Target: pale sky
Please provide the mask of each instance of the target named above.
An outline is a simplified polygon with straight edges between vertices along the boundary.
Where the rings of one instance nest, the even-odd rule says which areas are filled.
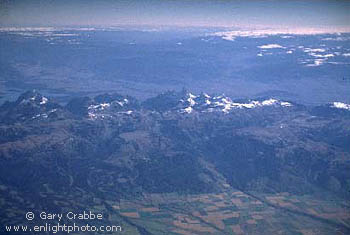
[[[157,26],[161,25],[180,26],[219,26],[251,28],[257,27],[288,28],[296,28],[300,27],[309,28],[350,28],[350,1],[309,0],[297,1],[281,1],[274,0],[264,1],[196,0],[118,0],[114,1],[106,0],[0,0],[0,26],[107,26],[132,25],[144,25]]]

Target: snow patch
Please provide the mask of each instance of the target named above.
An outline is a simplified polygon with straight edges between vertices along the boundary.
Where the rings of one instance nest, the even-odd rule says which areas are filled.
[[[204,97],[209,98],[211,97],[207,94],[205,93],[204,93],[203,92]]]
[[[192,98],[188,98],[187,101],[189,102],[190,106],[194,106],[196,103]]]
[[[281,106],[287,107],[291,107],[293,105],[291,103],[287,102],[281,102],[281,104],[280,102]]]
[[[276,99],[268,99],[270,100],[266,100],[261,103],[263,106],[269,106],[274,104],[278,102],[277,101]]]
[[[122,112],[118,112],[118,113],[130,115],[134,112],[131,110],[127,110],[129,111]]]
[[[190,93],[188,94],[189,98],[186,100],[189,102],[190,106],[193,106],[197,103],[193,100],[198,97]]]
[[[197,98],[197,96],[196,96],[191,93],[188,94],[191,99]]]
[[[193,110],[193,108],[192,107],[188,107],[182,110],[187,113],[191,113]]]
[[[87,108],[90,110],[91,109],[98,109],[103,110],[111,105],[108,103],[100,103],[102,104],[95,105],[91,105]]]
[[[41,100],[40,105],[46,104],[48,101],[48,99],[47,98],[43,96]]]

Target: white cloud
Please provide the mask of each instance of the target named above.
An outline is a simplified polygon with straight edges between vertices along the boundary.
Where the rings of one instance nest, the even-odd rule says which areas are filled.
[[[305,52],[325,52],[326,50],[321,48],[317,48],[313,49],[309,48],[305,48],[304,51]]]
[[[291,35],[306,35],[329,34],[333,34],[337,33],[342,32],[346,33],[349,32],[349,29],[338,30],[336,31],[333,29],[325,29],[305,28],[301,28],[297,29],[271,29],[243,30],[229,31],[225,31],[208,34],[210,36],[218,36],[225,40],[233,41],[237,37],[251,37],[255,38],[260,37],[264,37],[272,35],[281,35],[281,38],[289,38],[293,36]],[[343,39],[349,40],[341,37],[337,37],[336,40],[345,40]],[[334,38],[327,38],[323,40],[334,40]]]
[[[334,102],[332,107],[342,109],[350,110],[350,104],[346,104],[341,102]]]
[[[294,37],[287,35],[283,35],[285,36],[281,36],[281,38],[285,39],[292,38]]]
[[[258,48],[265,49],[269,49],[282,48],[286,48],[278,44],[268,44],[266,45],[258,46]]]
[[[327,37],[329,38],[325,38],[321,40],[328,41],[346,41],[350,40],[350,37],[337,37],[333,38],[331,37]]]
[[[306,66],[311,67],[319,66],[323,64],[325,64],[323,63],[327,60],[325,59],[315,59],[313,64],[306,64]]]
[[[312,57],[325,58],[334,57],[334,54],[327,54],[323,55],[319,54],[311,53],[308,55],[314,56]]]

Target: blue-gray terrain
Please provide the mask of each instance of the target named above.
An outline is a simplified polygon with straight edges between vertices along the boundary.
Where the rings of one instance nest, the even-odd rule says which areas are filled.
[[[315,34],[305,35],[301,34],[237,33],[233,36],[218,29],[164,29],[132,30],[107,28],[68,28],[64,29],[48,28],[10,29],[0,31],[0,74],[2,102],[8,98],[13,100],[20,94],[28,89],[39,89],[44,93],[57,96],[62,101],[67,101],[69,97],[84,94],[118,91],[144,99],[155,95],[161,91],[172,89],[179,90],[185,87],[198,92],[224,93],[237,98],[250,98],[269,95],[290,99],[306,104],[318,104],[337,101],[345,102],[350,100],[350,76],[349,72],[350,54],[350,34]]]
[[[37,215],[43,211],[54,213],[93,211],[104,214],[104,221],[88,221],[94,225],[121,225],[125,234],[335,234],[350,234],[349,202],[350,189],[350,73],[350,34],[320,34],[308,35],[264,33],[225,32],[220,29],[127,30],[123,29],[73,29],[38,28],[34,29],[3,29],[0,33],[0,89],[0,225],[45,225],[46,221],[37,219],[29,222],[23,218],[28,210]],[[83,225],[86,221],[70,221],[66,219],[62,223]],[[38,234],[33,231],[18,234]],[[106,234],[94,231],[86,234]],[[1,226],[0,234],[7,230]]]

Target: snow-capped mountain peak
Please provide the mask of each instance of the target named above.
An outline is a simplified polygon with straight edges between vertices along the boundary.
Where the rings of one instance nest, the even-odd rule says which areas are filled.
[[[228,113],[235,109],[244,109],[242,108],[250,109],[267,106],[291,107],[292,105],[290,102],[282,101],[272,98],[261,100],[254,100],[246,102],[242,102],[234,101],[229,97],[225,96],[224,94],[216,96],[211,96],[203,92],[201,95],[195,95],[191,93],[187,93],[185,98],[180,99],[180,106],[182,106],[179,112],[186,113],[191,113],[195,111],[204,112],[211,112],[216,111],[226,113]],[[183,101],[186,100],[187,102]]]

